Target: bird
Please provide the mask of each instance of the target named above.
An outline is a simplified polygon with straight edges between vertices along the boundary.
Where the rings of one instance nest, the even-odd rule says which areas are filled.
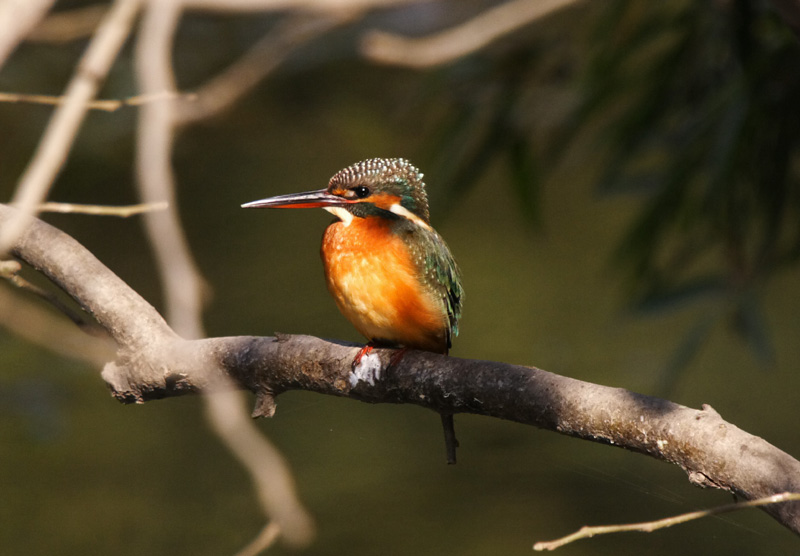
[[[324,231],[320,253],[328,289],[340,311],[368,341],[353,360],[354,369],[374,347],[400,348],[389,365],[395,364],[409,348],[447,355],[458,332],[464,295],[460,270],[445,241],[431,225],[424,176],[413,164],[402,158],[371,158],[348,166],[332,176],[325,189],[271,197],[243,204],[242,208],[321,208],[336,216]],[[452,414],[442,413],[447,462],[456,463],[456,440]]]

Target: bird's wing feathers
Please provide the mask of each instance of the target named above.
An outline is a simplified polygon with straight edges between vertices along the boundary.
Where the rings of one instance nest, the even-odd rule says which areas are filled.
[[[425,260],[425,275],[430,284],[438,291],[446,308],[448,317],[447,342],[448,350],[451,346],[451,340],[452,336],[458,335],[458,322],[461,315],[462,300],[464,295],[460,279],[460,271],[445,242],[436,232],[425,234],[428,238]]]

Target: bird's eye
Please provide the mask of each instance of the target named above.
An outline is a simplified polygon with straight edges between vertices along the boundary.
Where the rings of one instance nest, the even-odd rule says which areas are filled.
[[[362,199],[368,196],[369,196],[370,192],[369,188],[365,186],[361,185],[363,186],[356,186],[356,187],[352,189],[356,197]]]

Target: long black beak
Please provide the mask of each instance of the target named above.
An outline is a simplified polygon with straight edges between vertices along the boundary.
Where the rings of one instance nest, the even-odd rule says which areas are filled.
[[[276,196],[255,201],[243,204],[241,208],[316,208],[348,205],[349,201],[341,197],[329,193],[325,188],[321,190]]]

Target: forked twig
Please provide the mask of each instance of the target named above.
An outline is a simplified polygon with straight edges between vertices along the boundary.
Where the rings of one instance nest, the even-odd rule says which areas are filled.
[[[75,324],[80,327],[87,329],[92,326],[81,314],[69,307],[64,303],[52,292],[42,288],[30,282],[18,274],[22,267],[19,262],[12,260],[0,260],[0,278],[5,279],[20,290],[26,291],[48,302],[65,315]]]
[[[115,344],[108,336],[103,337],[86,334],[87,328],[80,329],[72,323],[60,318],[53,312],[32,301],[28,300],[23,296],[14,294],[9,288],[0,287],[0,326],[6,329],[13,334],[34,344],[40,345],[61,356],[83,362],[93,366],[100,367],[115,358]]]
[[[598,535],[611,533],[636,531],[641,532],[650,532],[693,520],[747,508],[762,506],[784,502],[800,500],[800,493],[793,493],[785,492],[766,497],[714,507],[709,509],[691,512],[654,521],[626,524],[599,526],[585,526],[570,535],[551,541],[545,541],[534,544],[533,549],[537,551],[550,551],[580,539],[589,538]]]

